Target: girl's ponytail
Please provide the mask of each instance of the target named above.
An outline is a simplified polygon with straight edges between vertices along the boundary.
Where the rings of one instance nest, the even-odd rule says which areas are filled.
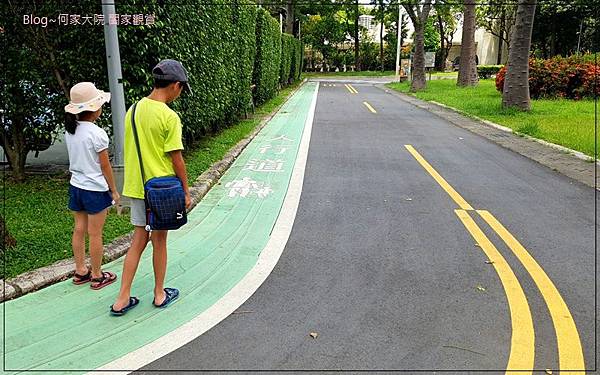
[[[74,114],[67,112],[66,114],[65,127],[66,131],[71,134],[75,134],[76,129],[78,124],[77,121],[77,116]]]

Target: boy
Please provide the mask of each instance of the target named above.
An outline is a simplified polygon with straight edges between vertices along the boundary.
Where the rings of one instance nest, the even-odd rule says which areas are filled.
[[[168,59],[160,62],[153,68],[154,87],[152,93],[138,102],[135,115],[135,119],[146,180],[156,177],[175,175],[181,180],[184,189],[186,206],[188,209],[191,203],[185,165],[182,155],[182,126],[179,116],[166,105],[179,97],[184,89],[191,93],[186,71],[179,61]],[[124,314],[139,303],[138,299],[130,295],[132,283],[142,253],[150,238],[153,246],[153,262],[155,281],[153,304],[157,307],[165,308],[180,295],[177,289],[164,287],[167,259],[167,230],[153,230],[151,235],[145,230],[146,220],[146,213],[144,201],[144,191],[138,157],[131,124],[132,108],[129,108],[125,118],[124,165],[124,180],[123,195],[131,198],[131,222],[135,226],[133,240],[125,258],[120,291],[115,303],[111,307],[111,314],[119,316]]]

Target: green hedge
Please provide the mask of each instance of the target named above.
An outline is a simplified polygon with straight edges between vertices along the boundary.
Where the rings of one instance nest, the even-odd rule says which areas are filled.
[[[122,72],[126,108],[150,93],[152,87],[151,68],[161,60],[169,57],[182,61],[188,72],[194,94],[191,98],[185,94],[171,105],[182,117],[185,141],[189,144],[209,131],[228,126],[246,109],[252,97],[251,87],[256,47],[256,4],[251,0],[235,0],[225,3],[174,3],[157,0],[129,0],[115,6],[118,14],[155,14],[154,25],[130,25],[118,27]],[[0,13],[5,15],[5,19],[13,21],[6,24],[7,33],[12,37],[3,39],[6,49],[1,62],[8,74],[0,76],[0,86],[21,91],[19,95],[12,95],[15,99],[7,103],[8,120],[14,123],[24,118],[23,109],[27,107],[34,118],[41,118],[40,111],[46,115],[44,133],[54,138],[62,131],[66,95],[58,83],[54,69],[56,66],[67,90],[78,81],[93,81],[101,89],[108,90],[103,26],[91,25],[61,26],[49,23],[47,28],[32,28],[41,34],[35,37],[21,24],[24,14],[54,17],[57,10],[50,3],[46,5],[17,4],[14,10],[4,8]],[[101,4],[95,0],[81,0],[76,3],[64,5],[63,13],[86,15],[102,13]],[[100,124],[110,132],[110,106],[106,106]],[[17,82],[35,82],[34,91]],[[49,45],[41,45],[39,41],[42,31]],[[26,124],[26,128],[43,129],[35,124]],[[87,43],[72,43],[83,39]],[[270,24],[278,22],[271,17]],[[15,125],[15,131],[23,131]],[[277,75],[273,81],[277,85]]]
[[[246,109],[253,99],[251,90],[249,89],[252,84],[256,53],[256,6],[249,1],[244,2],[243,6],[238,0],[234,6],[234,23],[237,27],[238,31],[238,38],[237,49],[239,76],[238,82],[239,84],[237,97],[238,101],[238,109]]]
[[[293,55],[291,63],[291,69],[290,76],[294,82],[299,79],[302,71],[303,53],[303,45],[301,41],[297,39],[293,39]]]
[[[291,64],[293,51],[293,36],[288,34],[281,34],[282,43],[281,52],[281,57],[279,78],[279,82],[283,85],[287,85],[289,81],[291,68]]]
[[[301,71],[302,51],[301,52],[302,45],[299,40],[288,34],[282,34],[282,56],[280,68],[280,84],[286,85],[298,79],[299,79]]]
[[[279,23],[263,8],[257,9],[256,24],[256,56],[253,77],[253,81],[256,86],[254,99],[257,104],[261,104],[276,94],[278,87],[281,59],[281,45],[282,41]]]
[[[230,124],[242,113],[249,103],[251,95],[251,73],[254,62],[254,40],[256,7],[248,0],[236,0],[228,4],[184,3],[173,4],[154,1],[148,8],[154,9],[156,16],[156,25],[145,30],[141,30],[134,27],[122,27],[124,36],[120,36],[123,62],[123,74],[127,100],[132,102],[147,94],[151,82],[150,68],[163,58],[173,58],[182,61],[188,72],[194,95],[190,97],[185,94],[171,105],[181,114],[184,127],[184,137],[189,144],[210,131],[215,131]],[[139,13],[137,3],[117,8],[120,13],[130,12]],[[139,58],[145,59],[146,63],[137,64],[127,61],[139,51]]]
[[[154,14],[155,22],[149,25],[123,25],[118,28],[125,104],[127,108],[152,91],[151,69],[162,59],[169,58],[181,60],[188,72],[194,96],[184,95],[170,106],[181,115],[184,128],[184,143],[189,146],[209,132],[229,126],[246,110],[253,100],[259,105],[276,95],[280,81],[284,84],[299,77],[300,67],[297,56],[301,43],[291,36],[281,34],[278,21],[262,8],[258,8],[253,0],[234,0],[218,3],[175,3],[158,0],[130,0],[116,4],[116,14]],[[104,34],[100,25],[81,25],[65,26],[49,23],[47,28],[22,27],[23,14],[54,17],[56,10],[50,3],[37,6],[16,2],[13,8],[0,7],[0,16],[8,20],[0,39],[5,48],[0,56],[0,63],[6,74],[0,76],[0,101],[6,104],[5,124],[8,128],[9,138],[19,140],[7,145],[11,149],[24,150],[22,143],[48,143],[64,131],[64,106],[67,102],[66,94],[75,83],[82,81],[92,81],[101,89],[109,91],[104,44]],[[65,4],[64,13],[85,15],[102,14],[101,4],[95,0],[81,0],[76,3]],[[106,106],[99,124],[112,134],[110,106]],[[57,75],[61,76],[62,88],[57,79]],[[72,43],[82,39],[87,43]],[[285,47],[282,55],[282,38]],[[254,93],[250,87],[256,85]]]
[[[477,67],[477,69],[478,75],[480,79],[487,79],[491,78],[492,75],[496,75],[504,65],[482,65]]]

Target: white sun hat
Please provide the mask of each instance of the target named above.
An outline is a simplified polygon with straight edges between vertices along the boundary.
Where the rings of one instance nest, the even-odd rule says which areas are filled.
[[[70,97],[71,99],[69,104],[65,106],[65,111],[73,114],[77,114],[86,111],[97,111],[105,103],[110,102],[110,93],[97,89],[93,83],[89,82],[80,82],[73,86],[70,91]]]

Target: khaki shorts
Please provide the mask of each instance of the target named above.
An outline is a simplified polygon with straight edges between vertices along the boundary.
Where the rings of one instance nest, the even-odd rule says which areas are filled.
[[[131,203],[130,212],[130,220],[132,225],[137,226],[146,227],[146,211],[145,204],[143,199],[129,198]]]

